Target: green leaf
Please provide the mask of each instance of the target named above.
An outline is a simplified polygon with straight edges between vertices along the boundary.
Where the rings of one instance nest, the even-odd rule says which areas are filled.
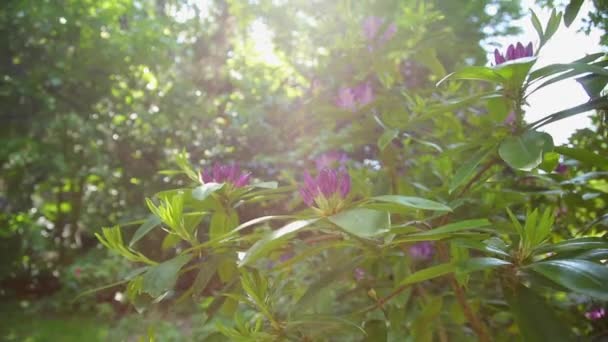
[[[371,199],[376,201],[385,202],[396,204],[403,206],[417,209],[439,211],[453,211],[450,207],[444,204],[426,199],[417,197],[394,195],[387,195],[383,196],[379,196],[373,197]]]
[[[496,258],[490,257],[478,257],[468,259],[460,263],[456,264],[456,273],[468,273],[486,269],[510,265],[512,265],[510,262]]]
[[[559,162],[559,158],[560,154],[555,152],[550,152],[544,154],[542,163],[539,166],[539,168],[548,173],[551,173],[558,166]]]
[[[448,224],[443,226],[426,231],[409,235],[412,236],[426,236],[441,235],[453,233],[471,229],[489,226],[490,222],[486,219],[474,219],[470,220],[466,220]]]
[[[592,74],[577,78],[576,80],[584,89],[587,94],[590,98],[594,98],[600,96],[602,92],[606,87],[608,83],[608,76]]]
[[[578,148],[573,148],[565,146],[559,146],[555,148],[555,151],[562,155],[566,156],[584,163],[589,166],[593,166],[597,167],[601,169],[608,169],[608,158],[601,156],[586,149]]]
[[[534,271],[559,284],[573,291],[577,292],[602,300],[608,300],[608,269],[606,266],[585,260],[571,259],[566,260],[553,260],[537,262],[526,266]]]
[[[594,237],[586,237],[582,238],[571,239],[554,244],[546,244],[538,247],[534,250],[535,254],[543,254],[551,252],[559,254],[560,253],[576,251],[596,249],[604,248],[608,248],[608,241],[606,238]]]
[[[570,330],[565,322],[561,322],[555,313],[556,309],[548,307],[543,298],[539,296],[531,290],[521,284],[516,284],[514,288],[504,287],[505,296],[518,327],[523,340],[532,342],[539,341],[566,342],[573,341]]]
[[[520,136],[514,136],[508,137],[500,144],[499,151],[500,157],[510,166],[515,169],[529,171],[540,165],[543,159],[543,152],[550,150],[553,146],[552,137],[546,133],[534,131],[528,131]]]
[[[192,190],[192,196],[196,199],[200,201],[201,201],[205,200],[208,196],[217,191],[221,189],[224,185],[224,183],[215,183],[209,182],[211,183],[206,183],[200,186],[199,186]]]
[[[451,263],[445,263],[434,266],[420,270],[411,274],[400,282],[400,286],[413,284],[445,275],[446,274],[454,272],[456,270],[456,266]]]
[[[129,246],[131,247],[138,241],[151,231],[153,229],[161,223],[161,219],[155,215],[150,215],[146,220],[137,230],[134,234],[130,241]]]
[[[586,73],[592,73],[592,74],[584,77],[596,76],[604,79],[608,76],[608,72],[605,68],[607,61],[596,62],[592,64],[581,62],[576,62],[568,64],[552,64],[531,73],[532,76],[539,77],[535,80],[540,80],[548,76],[554,76],[535,87],[533,91],[527,93],[526,97],[542,88],[560,81],[564,80]],[[597,93],[591,97],[597,97],[605,84],[605,82],[601,82],[596,86],[600,87]],[[553,74],[564,72],[558,75]],[[595,89],[595,86],[590,89],[591,90]],[[530,77],[530,81],[534,80]],[[584,78],[582,76],[579,80]]]
[[[504,85],[511,89],[517,89],[521,87],[528,74],[530,70],[538,58],[534,57],[526,57],[506,62],[495,67],[495,72],[501,76],[505,80]]]
[[[383,151],[392,141],[394,139],[399,135],[399,130],[395,129],[386,129],[383,134],[379,137],[377,144],[380,151]]]
[[[354,235],[365,238],[375,236],[387,232],[390,227],[390,214],[387,212],[363,208],[357,208],[345,211],[344,211],[329,217],[328,218],[330,221],[346,231]]]
[[[257,183],[250,185],[253,187],[267,189],[277,189],[278,185],[278,182],[274,181],[270,181],[266,182],[263,182]]]
[[[367,336],[363,341],[370,342],[383,342],[387,341],[388,332],[385,320],[370,320],[365,322],[364,326],[365,332]]]
[[[489,155],[489,151],[480,151],[465,163],[458,168],[449,186],[449,193],[451,193],[472,176],[479,164]]]
[[[586,112],[592,110],[602,108],[608,108],[608,96],[605,96],[591,100],[586,103],[570,108],[566,110],[560,111],[547,116],[535,122],[528,125],[528,127],[533,128],[538,128],[548,124],[554,122],[567,118],[574,115]]]
[[[530,73],[529,81],[534,81],[549,76],[567,71],[576,71],[577,73],[588,72],[594,72],[588,67],[592,66],[593,68],[601,73],[605,72],[600,70],[602,66],[602,62],[590,64],[594,61],[604,56],[604,53],[595,53],[583,57],[570,63],[561,63],[551,64],[540,68]],[[567,76],[572,78],[575,74]]]
[[[158,297],[168,290],[172,289],[177,279],[179,271],[185,264],[189,262],[193,255],[184,254],[152,267],[143,275],[143,291],[147,292],[153,297]]]
[[[564,15],[564,22],[566,27],[569,27],[572,23],[578,14],[583,3],[583,0],[570,0],[569,4],[566,7]]]
[[[460,70],[447,75],[437,83],[437,86],[449,79],[472,80],[476,80],[487,81],[493,83],[502,83],[506,81],[503,77],[494,70],[494,68],[482,66],[470,66],[464,68]]]
[[[540,41],[542,41],[544,36],[542,25],[536,14],[533,10],[530,10],[531,14],[531,18],[532,24],[538,35]]]
[[[318,221],[319,217],[314,219],[300,220],[292,222],[274,231],[267,235],[250,247],[248,251],[245,254],[243,258],[239,263],[239,267],[241,267],[250,264],[266,254],[276,247],[281,244],[286,237],[293,234],[302,229]]]
[[[547,42],[556,32],[558,29],[561,22],[562,13],[557,13],[555,9],[553,9],[552,13],[546,28],[542,42],[543,44]]]

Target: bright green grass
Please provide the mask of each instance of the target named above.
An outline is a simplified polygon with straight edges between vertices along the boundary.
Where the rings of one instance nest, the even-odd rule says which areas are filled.
[[[0,307],[0,339],[2,341],[37,342],[85,342],[107,341],[107,337],[109,333],[108,326],[91,316],[85,316],[81,314],[69,315],[31,314],[25,313],[20,307],[11,305],[10,307]]]

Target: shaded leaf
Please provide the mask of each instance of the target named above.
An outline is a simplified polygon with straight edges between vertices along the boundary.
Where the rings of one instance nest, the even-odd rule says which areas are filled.
[[[184,254],[152,267],[143,275],[143,291],[147,292],[153,297],[157,297],[161,295],[166,291],[172,289],[177,279],[180,269],[193,257],[188,254]]]
[[[581,293],[602,300],[608,300],[608,269],[606,266],[585,260],[571,259],[566,260],[551,260],[538,262],[531,264],[526,267],[573,291]]]
[[[441,203],[422,198],[417,197],[394,195],[386,195],[384,196],[378,196],[371,198],[373,200],[392,203],[407,207],[426,210],[441,211],[452,211],[452,209],[446,205]]]
[[[129,246],[131,247],[138,241],[151,231],[153,229],[161,223],[161,219],[155,215],[150,215],[146,220],[137,230],[134,234],[130,241]]]
[[[510,288],[504,287],[504,294],[524,341],[548,341],[565,342],[573,340],[567,324],[559,320],[553,308],[548,307],[543,298],[539,296],[531,290],[521,284],[517,284],[514,288]]]
[[[361,237],[371,237],[388,231],[390,227],[390,216],[388,212],[374,210],[363,208],[357,208],[345,211],[344,211],[329,217],[328,218],[330,221],[351,234]]]
[[[520,136],[514,136],[508,137],[500,144],[499,151],[500,157],[510,166],[515,169],[529,171],[536,167],[542,162],[543,152],[544,152],[553,147],[552,138],[547,133],[534,131],[528,131]]]
[[[465,220],[449,224],[426,231],[410,235],[411,236],[426,236],[441,235],[453,233],[471,229],[485,227],[490,225],[490,222],[486,219],[474,219],[470,220]]]
[[[224,185],[224,183],[214,183],[210,182],[199,186],[192,190],[192,196],[196,199],[200,201],[201,201],[205,200],[208,196],[217,191],[221,189]]]
[[[564,15],[564,22],[566,27],[569,27],[572,23],[578,14],[583,3],[583,0],[570,0],[569,4],[566,7]]]
[[[239,267],[247,265],[257,260],[282,243],[284,238],[318,221],[319,217],[314,219],[300,220],[292,222],[278,229],[273,231],[258,241],[252,246],[249,249],[245,254],[243,258],[239,263]]]

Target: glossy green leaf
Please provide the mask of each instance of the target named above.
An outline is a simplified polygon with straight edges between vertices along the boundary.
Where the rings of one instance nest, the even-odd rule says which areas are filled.
[[[570,108],[566,110],[560,111],[547,116],[535,122],[527,126],[533,128],[538,128],[553,122],[555,122],[569,117],[575,115],[599,108],[608,108],[608,96],[605,96],[591,100],[586,103]]]
[[[520,136],[514,136],[508,137],[500,144],[499,151],[500,157],[510,166],[515,169],[529,171],[538,166],[542,161],[543,153],[553,148],[553,144],[551,136],[544,132],[528,131]]]
[[[152,267],[143,275],[143,291],[147,292],[153,297],[158,297],[168,290],[172,289],[178,277],[178,274],[180,270],[185,264],[189,262],[192,256],[188,254],[184,254]]]
[[[601,300],[608,300],[608,268],[604,265],[585,260],[571,259],[566,260],[552,260],[537,262],[526,267],[569,289]]]
[[[159,225],[160,225],[161,221],[161,219],[155,215],[150,215],[146,220],[136,231],[130,241],[129,246],[131,247],[138,241],[146,235],[153,229]]]
[[[526,287],[521,284],[517,284],[513,287],[504,287],[504,293],[520,333],[524,341],[537,342],[535,341],[546,341],[566,342],[574,340],[567,324],[561,322],[555,313],[555,309],[548,306],[544,299]]]
[[[329,217],[328,218],[330,221],[351,234],[361,237],[372,237],[387,232],[390,227],[390,216],[388,212],[380,211],[364,208],[357,208],[345,211],[344,211]]]
[[[554,253],[560,253],[576,251],[595,249],[604,248],[608,248],[608,241],[606,238],[594,237],[586,237],[582,238],[571,239],[554,244],[546,244],[539,247],[535,249],[535,254],[542,254],[551,252]]]
[[[376,201],[392,203],[398,205],[417,209],[439,211],[453,211],[450,207],[444,204],[426,199],[422,198],[409,196],[391,195],[387,195],[383,196],[379,196],[373,197],[371,199]]]
[[[241,267],[252,263],[262,257],[282,243],[285,238],[318,221],[319,217],[314,219],[300,220],[292,222],[278,229],[273,231],[251,246],[239,263],[239,267]]]
[[[449,79],[462,80],[474,80],[487,81],[493,83],[502,83],[507,81],[491,67],[477,66],[470,66],[464,68],[460,70],[447,75],[437,83],[437,86]]]
[[[445,263],[426,268],[413,273],[408,276],[400,282],[400,286],[414,284],[448,274],[454,272],[457,268],[454,264],[450,263]]]
[[[465,220],[457,222],[452,223],[422,232],[409,235],[412,236],[427,236],[442,235],[478,228],[490,226],[490,222],[486,219],[473,219],[471,220]]]
[[[467,273],[493,268],[505,266],[512,265],[510,262],[496,258],[490,257],[478,257],[474,258],[471,258],[457,264],[456,263],[455,273]]]
[[[205,200],[208,196],[217,191],[221,189],[224,185],[224,183],[206,183],[199,186],[192,190],[192,196],[196,199],[200,201],[201,201]]]

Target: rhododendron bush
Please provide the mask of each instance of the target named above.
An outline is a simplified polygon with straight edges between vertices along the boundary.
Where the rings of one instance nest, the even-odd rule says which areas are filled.
[[[180,188],[168,188],[145,199],[150,213],[136,230],[118,226],[103,229],[96,237],[109,249],[132,262],[135,268],[124,280],[128,299],[140,311],[161,302],[171,306],[197,302],[206,312],[204,324],[214,327],[206,340],[263,341],[460,341],[483,340],[568,341],[593,335],[606,328],[605,304],[608,299],[608,242],[600,225],[608,200],[606,139],[597,149],[582,142],[557,146],[543,126],[596,109],[602,116],[608,101],[602,90],[608,81],[605,54],[599,53],[542,67],[535,65],[545,45],[564,22],[556,10],[546,24],[531,14],[539,38],[531,42],[516,42],[487,53],[493,58],[487,65],[445,61],[450,52],[438,28],[443,18],[433,7],[411,1],[404,5],[372,12],[354,5],[335,23],[308,17],[313,33],[325,37],[311,59],[309,75],[287,70],[305,80],[306,88],[293,87],[286,81],[266,94],[241,93],[242,102],[234,101],[234,113],[262,110],[274,113],[275,121],[248,123],[243,129],[251,137],[243,141],[266,169],[263,173],[256,164],[184,151],[176,155],[175,168],[161,173],[182,180]],[[534,123],[527,120],[528,97],[539,89],[575,77],[590,96],[588,102],[547,115]],[[161,237],[152,256],[138,246],[150,236]],[[279,43],[275,52],[282,59],[290,52]],[[290,94],[275,91],[286,86]],[[568,24],[574,13],[566,12]]]

